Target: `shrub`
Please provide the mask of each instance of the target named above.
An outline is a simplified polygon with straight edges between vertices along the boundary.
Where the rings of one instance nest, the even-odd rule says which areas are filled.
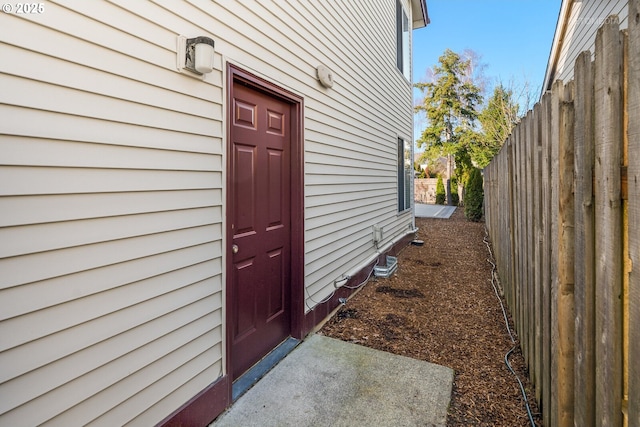
[[[436,186],[436,204],[444,205],[446,200],[446,194],[444,185],[443,180],[441,175],[438,175]]]
[[[465,194],[465,215],[468,220],[476,222],[481,221],[483,214],[483,200],[484,196],[483,191],[483,178],[480,170],[476,168],[473,168],[470,174],[467,182]]]
[[[452,187],[452,191],[451,198],[453,207],[454,206],[458,206],[459,204],[459,195],[457,192],[457,187]]]
[[[451,198],[451,202],[453,206],[458,206],[459,204],[458,183],[458,179],[456,175],[455,174],[451,177],[450,184]]]

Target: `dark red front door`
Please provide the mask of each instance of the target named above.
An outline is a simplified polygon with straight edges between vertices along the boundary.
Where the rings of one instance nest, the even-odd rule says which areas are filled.
[[[290,104],[234,80],[231,99],[230,160],[229,180],[230,228],[229,232],[231,267],[229,282],[231,321],[230,354],[233,380],[239,376],[291,334],[291,311],[290,262],[291,258],[290,169],[291,165]]]

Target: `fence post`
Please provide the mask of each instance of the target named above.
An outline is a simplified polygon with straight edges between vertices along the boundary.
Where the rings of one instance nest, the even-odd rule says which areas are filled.
[[[551,255],[550,264],[551,273],[550,277],[551,293],[550,299],[551,307],[551,385],[550,391],[551,401],[550,426],[558,426],[559,401],[558,356],[559,352],[558,339],[558,248],[557,240],[558,232],[558,219],[559,203],[558,199],[559,181],[559,153],[561,130],[561,119],[564,85],[561,80],[557,80],[552,87],[551,116],[551,134],[550,147],[551,158],[550,162],[551,178],[550,187],[551,191],[550,204],[551,234],[550,251]]]
[[[628,105],[627,109],[628,119],[628,224],[629,256],[631,263],[631,271],[629,275],[628,290],[629,311],[628,354],[629,365],[628,372],[628,426],[640,426],[640,362],[640,297],[640,0],[629,0],[629,11],[628,72],[627,76],[628,86]]]
[[[525,137],[526,145],[526,176],[527,182],[526,193],[527,195],[526,200],[527,208],[525,212],[526,218],[526,224],[527,242],[526,240],[527,253],[526,257],[527,261],[527,282],[526,293],[527,312],[528,362],[531,381],[535,384],[535,315],[534,280],[535,255],[534,257],[534,227],[533,223],[534,213],[533,199],[534,185],[533,181],[534,173],[534,153],[536,149],[536,145],[534,141],[534,124],[535,118],[534,111],[530,110],[526,117]]]
[[[512,311],[516,308],[515,297],[517,258],[516,254],[517,238],[515,214],[516,198],[515,194],[517,190],[515,182],[514,158],[515,156],[514,151],[513,134],[511,134],[508,139],[507,144],[509,180],[509,203],[510,213],[509,218],[510,240],[511,257],[510,260],[510,276],[509,305],[512,312],[512,318],[515,319],[515,313]]]
[[[522,246],[522,214],[521,216],[523,188],[522,187],[521,158],[522,151],[519,127],[514,130],[514,160],[515,182],[515,200],[516,204],[514,210],[515,214],[514,218],[515,222],[516,240],[515,254],[517,259],[516,262],[516,273],[514,286],[515,294],[515,317],[516,327],[520,343],[522,343],[523,330],[522,332],[523,325],[522,314],[523,314],[521,293],[522,287],[522,267],[523,263]]]
[[[533,167],[534,171],[533,182],[533,213],[534,235],[534,275],[533,279],[534,293],[535,354],[533,372],[536,400],[539,404],[541,398],[542,370],[542,347],[543,343],[542,338],[542,288],[541,280],[542,266],[542,256],[541,247],[542,233],[541,223],[542,219],[541,186],[542,179],[541,166],[541,113],[542,109],[540,103],[536,103],[534,107],[533,142]]]
[[[528,254],[528,210],[527,201],[528,193],[527,189],[528,181],[528,163],[527,159],[528,147],[527,129],[530,116],[528,113],[518,127],[520,143],[521,197],[521,201],[519,214],[521,219],[521,255],[522,259],[521,268],[521,281],[520,285],[521,291],[521,312],[522,324],[520,332],[520,342],[527,367],[530,366],[529,324],[528,275],[528,271],[530,264]]]
[[[595,402],[594,398],[595,382],[595,357],[594,353],[595,339],[595,289],[594,285],[595,267],[595,239],[593,203],[594,132],[593,127],[593,69],[590,51],[585,51],[578,56],[575,66],[575,128],[574,132],[575,140],[575,276],[575,412],[575,425],[588,427],[595,425]]]
[[[558,260],[558,288],[557,293],[558,327],[558,371],[553,373],[558,376],[558,426],[572,427],[574,422],[573,416],[574,394],[573,384],[574,378],[574,331],[575,327],[574,306],[574,222],[575,215],[574,206],[574,123],[573,92],[574,82],[570,81],[564,88],[561,107],[558,167]]]
[[[542,298],[542,339],[545,344],[542,350],[542,364],[544,371],[542,375],[542,403],[543,419],[549,426],[551,410],[551,243],[551,182],[550,177],[551,165],[550,161],[551,157],[551,93],[547,92],[542,99],[541,116],[542,120],[541,145],[542,203],[542,272],[541,276]]]
[[[622,39],[616,19],[608,19],[598,31],[596,38],[595,65],[595,202],[596,250],[596,421],[599,426],[618,426],[622,424],[621,402],[622,398],[622,245],[621,176],[622,122],[623,113],[622,98]]]

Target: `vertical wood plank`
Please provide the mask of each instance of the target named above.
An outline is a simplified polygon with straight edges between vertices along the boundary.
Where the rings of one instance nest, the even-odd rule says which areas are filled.
[[[588,427],[595,425],[595,356],[594,352],[595,342],[595,290],[594,285],[595,267],[595,237],[593,203],[594,132],[593,125],[593,69],[590,51],[585,51],[578,56],[575,66],[575,129],[574,133],[575,141],[575,275],[575,369],[575,425]]]
[[[512,207],[510,194],[511,190],[510,186],[509,153],[509,140],[508,138],[503,147],[500,163],[499,179],[501,179],[503,192],[502,196],[503,207],[502,211],[503,215],[503,222],[502,226],[504,230],[504,235],[502,240],[503,250],[503,264],[504,270],[501,277],[504,284],[504,297],[507,304],[509,303],[509,295],[511,284],[511,240],[510,217]],[[504,204],[506,200],[506,207]]]
[[[542,122],[541,141],[542,207],[542,227],[541,231],[542,237],[542,271],[541,276],[542,298],[542,339],[545,344],[542,349],[542,364],[544,371],[542,375],[542,404],[543,420],[546,425],[551,425],[551,319],[551,181],[550,177],[551,165],[551,92],[546,92],[542,99],[541,110]]]
[[[561,107],[558,167],[558,232],[557,236],[558,246],[558,287],[556,304],[558,313],[558,369],[556,373],[558,380],[558,426],[567,427],[572,427],[574,423],[573,415],[574,397],[573,381],[574,377],[574,291],[574,220],[575,216],[574,201],[574,135],[573,80],[564,87]]]
[[[527,229],[528,217],[527,194],[527,172],[528,168],[527,155],[528,149],[527,130],[528,118],[528,114],[522,121],[518,127],[520,142],[521,157],[520,158],[521,184],[521,201],[519,214],[521,218],[520,228],[521,226],[521,283],[520,287],[521,291],[521,311],[522,325],[520,333],[520,341],[526,365],[529,366],[530,361],[529,346],[528,289],[528,269],[529,265],[528,252],[528,238]]]
[[[500,244],[501,248],[499,272],[503,295],[508,305],[509,299],[510,275],[511,257],[510,253],[511,249],[511,245],[509,221],[509,215],[511,211],[510,197],[508,157],[509,145],[508,137],[501,149],[498,160],[497,158],[495,173],[498,175],[494,178],[500,182],[500,194],[498,200],[502,200],[503,208],[499,210],[501,217],[500,223],[501,231]]]
[[[542,288],[541,284],[542,264],[541,241],[542,237],[541,224],[542,218],[541,185],[542,176],[541,171],[541,103],[536,103],[534,107],[533,144],[534,148],[533,167],[534,172],[533,179],[533,203],[534,245],[534,275],[533,279],[534,295],[534,319],[535,329],[534,333],[535,339],[535,351],[533,375],[534,379],[536,402],[540,402],[542,387],[542,331]]]
[[[640,426],[640,362],[640,307],[640,0],[630,0],[628,26],[629,37],[628,44],[628,69],[627,78],[628,152],[628,247],[631,269],[628,279],[629,323],[628,340],[629,345],[628,350],[628,426]]]
[[[511,258],[510,263],[510,282],[508,299],[510,308],[513,316],[513,311],[515,307],[515,293],[514,289],[516,280],[516,274],[517,262],[516,251],[517,239],[515,215],[516,201],[515,191],[516,193],[514,162],[514,155],[513,135],[510,135],[508,142],[508,156],[509,180],[509,187],[510,191],[509,198],[509,206],[510,210],[509,217]]]
[[[623,314],[622,325],[622,335],[623,339],[622,348],[622,353],[623,357],[622,364],[623,380],[622,401],[623,427],[628,427],[628,379],[629,363],[628,354],[629,308],[628,281],[631,268],[629,253],[628,216],[627,186],[626,179],[626,174],[621,173],[622,215],[622,247],[623,258],[622,266],[623,270],[622,283],[622,310]],[[628,32],[626,29],[621,31],[621,35],[623,38],[623,73],[622,77],[623,83],[622,93],[623,115],[623,125],[622,134],[623,138],[622,155],[622,159],[623,169],[628,167],[628,136],[626,131],[628,128],[628,118],[627,109],[628,101],[627,97],[628,93],[627,81],[628,73]]]
[[[501,242],[496,250],[498,263],[507,262],[500,270],[507,279],[504,292],[512,311],[523,351],[543,414],[544,425],[607,426],[640,426],[640,337],[640,82],[640,0],[631,0],[629,6],[629,36],[620,33],[616,17],[610,17],[598,32],[594,65],[588,52],[579,55],[575,68],[575,84],[554,83],[553,88],[515,130],[494,163],[487,168],[489,214],[487,219],[493,238]]]
[[[608,19],[598,31],[596,38],[595,69],[595,208],[596,246],[596,425],[609,426],[618,426],[622,424],[622,300],[622,235],[621,183],[622,119],[623,115],[622,96],[622,39],[616,19]]]
[[[551,223],[551,239],[550,250],[551,256],[550,265],[551,273],[550,277],[551,291],[550,301],[551,305],[551,387],[550,391],[551,401],[550,425],[558,426],[559,401],[558,376],[558,304],[558,243],[557,239],[558,233],[558,218],[559,202],[558,198],[559,184],[559,153],[561,129],[561,119],[564,85],[561,80],[557,80],[552,87],[551,118],[551,163],[550,167],[551,173],[551,181],[550,185],[551,191],[550,215]]]
[[[506,234],[504,239],[505,249],[507,253],[505,260],[505,265],[506,269],[504,277],[509,281],[509,294],[505,294],[505,300],[509,305],[510,301],[511,289],[513,285],[512,279],[513,257],[513,234],[512,225],[513,205],[511,196],[512,194],[512,172],[510,167],[511,149],[510,138],[508,138],[506,143],[505,152],[502,159],[502,167],[501,176],[506,178],[509,181],[503,182],[504,188],[504,200],[508,201],[507,209],[504,210],[505,216],[505,221],[504,225]]]
[[[522,282],[522,265],[523,261],[522,250],[522,218],[521,214],[522,204],[522,184],[521,161],[521,142],[519,129],[517,127],[514,132],[515,165],[516,189],[515,195],[516,197],[516,207],[515,211],[516,221],[516,237],[517,241],[515,254],[517,258],[516,269],[515,296],[515,311],[516,327],[520,341],[522,341],[522,329],[523,325],[522,314],[522,300],[521,296]]]
[[[534,153],[535,145],[533,137],[534,120],[535,119],[533,110],[530,110],[527,115],[525,131],[526,149],[527,156],[526,159],[527,170],[526,203],[527,207],[525,212],[527,224],[526,225],[527,239],[526,243],[527,253],[527,279],[526,283],[527,297],[527,322],[528,352],[530,379],[534,383],[535,357],[535,346],[534,342],[535,334],[535,320],[534,316],[535,312],[534,287],[533,279],[534,275],[534,227],[533,222],[534,214],[533,199]]]

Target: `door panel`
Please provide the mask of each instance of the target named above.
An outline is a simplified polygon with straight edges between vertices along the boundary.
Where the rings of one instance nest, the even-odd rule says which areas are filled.
[[[257,207],[255,206],[256,200],[257,183],[255,173],[256,151],[255,147],[244,146],[237,144],[234,147],[234,162],[236,170],[234,177],[235,188],[233,192],[235,205],[243,208],[238,210],[235,216],[235,233],[239,234],[252,232],[256,232],[256,221]]]
[[[233,115],[230,136],[232,158],[229,173],[231,209],[230,255],[234,271],[230,276],[229,290],[232,303],[230,353],[233,379],[238,377],[291,334],[291,287],[290,283],[291,243],[291,192],[290,171],[291,167],[290,104],[240,83],[233,83],[232,95]]]
[[[237,304],[234,308],[234,322],[236,326],[236,331],[235,338],[240,340],[245,336],[254,332],[257,326],[257,306],[254,301],[245,301],[245,306],[241,307],[242,302],[238,298]],[[233,281],[236,285],[238,295],[245,295],[251,292],[250,288],[244,289],[251,286],[251,278],[255,276],[255,267],[254,258],[250,258],[235,264],[234,275]]]
[[[283,225],[282,208],[284,195],[282,191],[282,177],[281,171],[284,170],[283,159],[283,152],[271,150],[268,153],[268,180],[267,184],[268,198],[267,203],[268,227],[272,228],[274,227]]]
[[[285,292],[284,291],[285,286],[284,279],[283,251],[280,247],[279,249],[272,251],[268,254],[268,277],[271,277],[274,282],[279,284],[269,289],[268,299],[267,322],[279,315],[285,310],[284,301]]]

